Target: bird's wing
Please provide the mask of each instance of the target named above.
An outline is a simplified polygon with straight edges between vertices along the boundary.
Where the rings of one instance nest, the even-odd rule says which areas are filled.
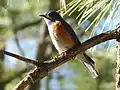
[[[62,20],[62,22],[61,20],[62,24],[67,31],[69,35],[73,38],[76,43],[76,44],[80,43],[80,42],[74,31],[71,27],[66,21]]]

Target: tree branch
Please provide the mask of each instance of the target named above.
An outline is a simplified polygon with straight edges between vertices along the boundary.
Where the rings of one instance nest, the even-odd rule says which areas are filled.
[[[40,23],[42,19],[37,20],[32,22],[25,23],[21,25],[15,26],[13,26],[14,30],[19,30],[24,29],[30,26],[36,25]]]
[[[23,61],[27,63],[30,63],[37,66],[41,65],[43,63],[38,62],[38,61],[26,58],[13,53],[6,51],[0,50],[0,54],[5,54],[9,56],[13,57],[19,60]]]
[[[9,77],[2,82],[0,82],[0,83],[7,84],[16,78],[27,72],[32,69],[31,67],[29,68],[24,68],[24,69],[20,71],[16,71],[15,74]]]
[[[117,27],[110,31],[108,31],[106,32],[93,37],[94,38],[89,39],[81,44],[79,45],[78,45],[70,50],[66,51],[66,55],[65,56],[59,55],[51,60],[50,60],[39,65],[39,64],[37,65],[33,63],[33,64],[37,66],[33,71],[32,71],[22,80],[15,86],[14,90],[22,90],[28,85],[35,82],[39,79],[41,79],[48,75],[49,72],[55,68],[61,65],[70,60],[69,58],[73,57],[80,53],[81,53],[90,48],[96,45],[109,40],[114,39],[118,40],[120,37],[120,25],[117,26]],[[4,51],[4,54],[6,54],[6,51]],[[20,57],[19,59],[21,59]],[[31,60],[30,61],[31,63]]]

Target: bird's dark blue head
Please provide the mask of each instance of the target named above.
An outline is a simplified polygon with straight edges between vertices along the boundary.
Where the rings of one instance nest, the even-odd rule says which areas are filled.
[[[62,19],[63,18],[59,15],[60,14],[55,11],[51,10],[49,11],[44,15],[39,15],[54,22],[57,21],[61,21]]]

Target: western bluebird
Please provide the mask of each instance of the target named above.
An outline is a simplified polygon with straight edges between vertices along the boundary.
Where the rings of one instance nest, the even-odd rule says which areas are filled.
[[[80,44],[80,42],[76,35],[74,31],[68,23],[55,11],[51,10],[52,11],[48,11],[45,15],[39,15],[42,16],[44,18],[48,27],[49,33],[52,41],[56,49],[58,50],[59,54],[60,54],[70,49],[71,47],[72,49],[75,45]],[[85,52],[81,54],[76,56],[78,58],[85,66],[91,74],[93,78],[96,78],[98,75],[98,73],[94,66],[95,63],[94,62]],[[82,59],[80,60],[80,56]]]

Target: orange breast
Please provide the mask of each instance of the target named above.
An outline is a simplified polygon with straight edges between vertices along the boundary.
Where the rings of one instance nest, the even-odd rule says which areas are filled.
[[[69,48],[73,47],[76,43],[75,42],[72,38],[68,33],[67,30],[66,31],[64,27],[63,27],[61,22],[59,21],[58,21],[53,24],[54,34],[55,38],[57,38],[60,43],[61,44]]]

